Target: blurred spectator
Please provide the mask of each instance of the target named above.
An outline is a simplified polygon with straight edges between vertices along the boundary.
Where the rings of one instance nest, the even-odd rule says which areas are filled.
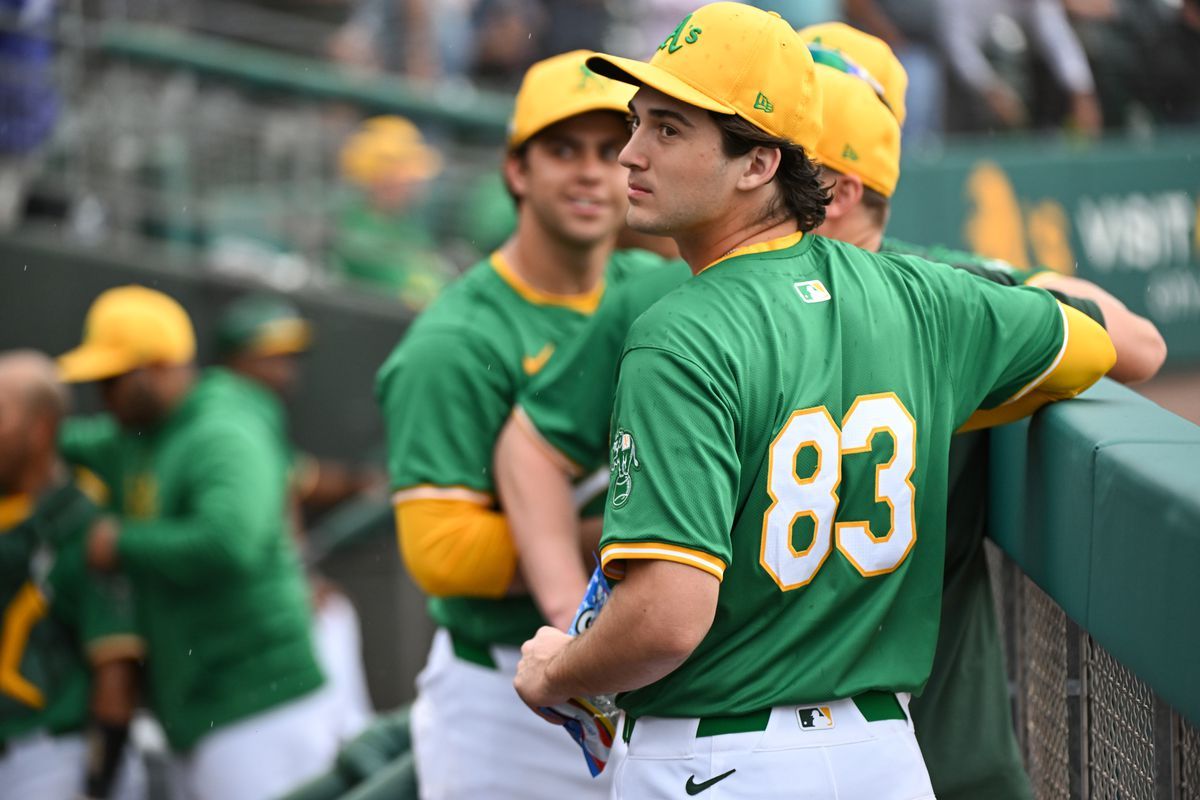
[[[22,216],[28,187],[38,168],[42,148],[52,134],[59,113],[59,97],[54,85],[52,70],[53,49],[51,39],[53,20],[56,9],[55,0],[0,0],[0,232],[14,227]]]
[[[474,43],[474,59],[470,67],[471,78],[480,85],[494,90],[515,91],[525,71],[539,57],[541,42],[548,23],[545,5],[538,0],[480,0],[473,16]]]
[[[952,105],[963,112],[963,118],[954,120],[956,129],[979,130],[998,126],[1011,129],[1023,128],[1033,122],[1065,125],[1089,137],[1101,132],[1102,119],[1093,76],[1082,46],[1067,19],[1062,0],[936,0],[940,39],[956,89],[964,94],[965,103]],[[1034,55],[1044,61],[1055,85],[1065,97],[1066,119],[1032,120],[1028,98],[1043,89],[1043,84],[1030,78]]]
[[[767,11],[775,12],[797,29],[820,23],[840,20],[842,12],[842,0],[751,0],[750,4]]]
[[[1200,96],[1194,79],[1200,74],[1200,0],[1066,0],[1066,7],[1094,71],[1106,128],[1121,128],[1155,123],[1184,124],[1200,121]]]
[[[472,0],[442,0],[436,3],[426,0],[352,0],[350,18],[335,33],[327,45],[332,60],[353,68],[399,72],[422,81],[442,77],[449,65],[451,74],[455,73],[456,60],[453,47],[443,47],[443,29],[461,29],[467,20],[466,7]]]
[[[5,797],[62,800],[86,795],[92,798],[108,798],[116,777],[136,701],[137,664],[145,647],[134,633],[129,591],[123,581],[88,574],[84,562],[84,540],[97,509],[81,490],[56,469],[56,436],[67,401],[51,359],[30,350],[0,353],[0,602],[4,605],[0,669],[0,791]],[[130,797],[141,788],[141,774],[132,758],[127,760],[118,797]]]
[[[442,170],[442,159],[438,152],[424,142],[416,126],[400,116],[382,116],[367,120],[343,145],[340,160],[343,178],[352,189],[335,212],[335,227],[329,257],[333,270],[362,285],[400,299],[410,309],[419,310],[432,301],[451,277],[451,267],[440,254],[428,226],[417,215],[417,208],[428,182]]]
[[[219,368],[198,376],[194,365],[195,337],[187,312],[169,296],[140,286],[126,286],[102,292],[87,313],[83,344],[58,359],[62,378],[73,382],[98,381],[108,414],[67,421],[59,442],[65,457],[96,472],[110,486],[115,517],[102,517],[90,526],[86,544],[87,563],[97,572],[124,572],[133,586],[139,630],[147,644],[150,704],[168,736],[178,783],[189,800],[262,800],[328,767],[338,744],[333,696],[326,687],[312,648],[309,607],[295,547],[286,532],[288,455],[282,443],[284,423],[268,390]]]
[[[908,74],[907,118],[902,130],[902,141],[905,151],[938,144],[945,124],[945,70],[941,54],[937,17],[939,0],[844,0],[846,16],[855,26],[880,38],[887,42]]]
[[[265,295],[246,295],[232,302],[221,315],[216,328],[217,355],[228,370],[269,390],[278,406],[276,413],[286,420],[285,402],[294,389],[299,377],[301,356],[311,343],[311,325],[290,302],[280,297]],[[315,615],[313,631],[316,652],[336,699],[339,736],[348,740],[368,725],[372,712],[361,661],[361,630],[357,613],[348,598],[324,576],[312,571],[309,577]],[[280,446],[292,456],[292,495],[294,502],[307,510],[328,508],[370,488],[387,486],[382,471],[357,469],[343,463],[302,454],[286,434]],[[296,543],[304,549],[307,541],[301,514],[294,514]]]

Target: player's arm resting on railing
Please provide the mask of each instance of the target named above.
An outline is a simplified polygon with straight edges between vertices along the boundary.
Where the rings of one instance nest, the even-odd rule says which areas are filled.
[[[1147,319],[1130,311],[1120,300],[1090,281],[1052,272],[1039,272],[1027,280],[1027,284],[1090,300],[1098,306],[1103,314],[1105,326],[1116,351],[1116,361],[1108,376],[1127,385],[1151,379],[1162,366],[1167,354],[1166,344],[1155,325]]]
[[[1057,356],[1045,370],[1008,399],[995,407],[976,411],[958,431],[963,432],[1009,423],[1030,415],[1046,404],[1076,396],[1099,380],[1112,366],[1117,357],[1112,343],[1103,327],[1084,314],[1062,303],[1057,303],[1062,316],[1062,344]]]
[[[506,510],[511,536],[520,560],[520,567],[525,583],[546,620],[554,627],[566,630],[587,587],[587,576],[580,554],[580,535],[573,494],[572,475],[578,474],[578,468],[544,441],[518,405],[501,433],[495,450],[495,480]]]

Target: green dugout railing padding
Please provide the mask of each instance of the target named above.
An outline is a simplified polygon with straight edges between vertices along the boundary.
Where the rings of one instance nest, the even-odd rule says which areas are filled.
[[[162,66],[191,70],[203,75],[234,80],[258,88],[290,92],[316,99],[355,103],[378,112],[398,113],[421,121],[447,125],[464,134],[499,142],[504,136],[513,101],[510,95],[457,86],[422,86],[395,75],[363,74],[343,69],[321,60],[278,53],[263,48],[168,28],[141,24],[111,23],[102,30],[101,48],[108,53]]]
[[[1102,646],[1192,722],[1200,722],[1200,626],[1196,619],[1200,596],[1200,428],[1107,379],[1076,400],[1051,406],[1029,420],[993,432],[991,458],[991,536],[1012,559]]]

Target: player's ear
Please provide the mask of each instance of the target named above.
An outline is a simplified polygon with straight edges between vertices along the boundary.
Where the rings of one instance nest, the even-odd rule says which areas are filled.
[[[770,182],[774,177],[780,165],[782,158],[782,152],[778,147],[755,146],[744,156],[745,166],[737,184],[737,188],[747,191],[753,190]]]
[[[526,155],[524,149],[510,152],[506,155],[502,171],[504,180],[509,192],[513,195],[514,200],[518,200],[526,194],[528,180]]]
[[[852,174],[835,173],[827,169],[822,172],[825,181],[832,184],[830,193],[832,202],[826,207],[826,219],[838,219],[845,216],[862,202],[864,187],[860,177]]]

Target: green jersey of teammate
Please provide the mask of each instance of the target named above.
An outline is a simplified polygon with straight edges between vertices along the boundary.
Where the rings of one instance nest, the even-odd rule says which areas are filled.
[[[452,284],[416,322],[379,371],[376,390],[388,434],[389,472],[396,499],[455,496],[497,508],[492,472],[492,449],[498,433],[511,412],[518,393],[550,359],[552,353],[578,333],[592,314],[608,305],[610,293],[601,285],[588,294],[565,297],[546,294],[523,282],[496,253]],[[531,598],[522,596],[493,599],[434,597],[429,605],[434,620],[462,639],[480,643],[520,644],[542,624],[542,618]],[[611,257],[604,281],[611,287],[660,262],[659,256],[639,251],[618,251]]]
[[[81,729],[89,711],[90,664],[105,658],[137,656],[143,651],[140,640],[132,633],[132,607],[128,588],[121,578],[96,576],[85,568],[83,553],[85,534],[97,511],[93,505],[74,485],[67,484],[50,491],[35,504],[23,497],[0,500],[0,605],[3,609],[3,635],[0,639],[0,743],[38,729],[56,734]]]
[[[324,682],[310,640],[309,600],[296,549],[284,525],[290,453],[281,435],[278,403],[268,390],[221,368],[209,371],[161,425],[141,434],[123,431],[109,415],[66,421],[60,438],[63,457],[92,469],[112,488],[111,506],[121,516],[120,563],[134,590],[138,628],[148,642],[150,700],[173,748],[185,751],[207,732],[308,694]]]
[[[900,256],[876,256],[831,240],[799,234],[737,252],[659,302],[635,323],[624,348],[612,424],[612,482],[601,552],[606,571],[618,578],[624,558],[668,558],[706,570],[724,580],[712,629],[676,672],[620,700],[631,715],[698,716],[740,713],[780,705],[847,697],[872,689],[919,691],[928,675],[938,628],[928,587],[940,585],[945,526],[946,457],[952,433],[978,408],[993,408],[1021,394],[1054,366],[1066,346],[1065,310],[1040,289],[1004,289],[955,270]],[[871,329],[873,342],[888,341],[888,352],[863,352],[855,331]],[[880,327],[917,333],[881,337]],[[674,420],[686,410],[689,427],[681,430]],[[941,364],[937,379],[923,365]]]

